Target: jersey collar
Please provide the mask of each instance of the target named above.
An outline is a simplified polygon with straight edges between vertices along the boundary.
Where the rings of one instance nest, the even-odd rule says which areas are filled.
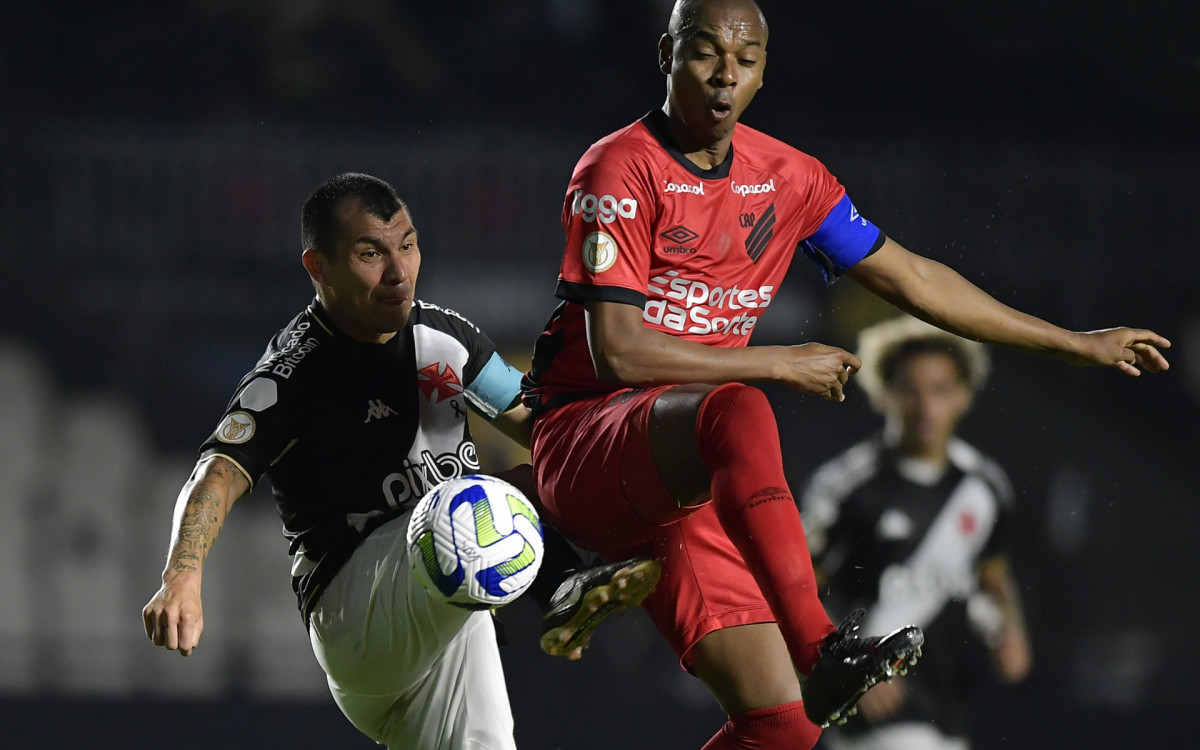
[[[660,109],[655,109],[648,112],[641,120],[643,124],[651,134],[671,157],[693,175],[700,178],[714,180],[728,178],[734,155],[734,148],[732,142],[726,158],[722,163],[709,170],[702,169],[686,157],[676,144],[670,134],[667,123],[667,115]]]

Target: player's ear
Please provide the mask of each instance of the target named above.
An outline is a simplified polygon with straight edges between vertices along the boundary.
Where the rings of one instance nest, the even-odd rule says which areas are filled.
[[[673,59],[673,38],[668,34],[663,34],[660,39],[658,45],[658,60],[660,71],[666,75],[670,75]]]
[[[305,268],[313,282],[319,285],[327,286],[328,282],[325,270],[325,260],[321,254],[314,248],[307,248],[302,255],[302,262]]]

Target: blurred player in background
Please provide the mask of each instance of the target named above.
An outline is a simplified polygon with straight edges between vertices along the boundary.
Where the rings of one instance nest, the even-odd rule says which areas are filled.
[[[1006,553],[1011,537],[1012,489],[1001,467],[954,435],[985,380],[990,363],[984,347],[904,315],[861,331],[858,355],[863,364],[856,379],[885,421],[883,431],[826,463],[815,472],[800,500],[807,541],[831,613],[866,607],[865,628],[884,629],[911,622],[921,625],[930,645],[918,670],[888,683],[879,683],[860,699],[860,718],[826,737],[827,745],[838,750],[967,750],[970,715],[968,700],[979,641],[989,650],[998,678],[1012,684],[1025,678],[1031,668],[1031,652],[1016,586]]]
[[[307,199],[302,212],[303,263],[316,289],[316,299],[273,337],[261,359],[242,380],[216,430],[203,445],[194,472],[179,495],[162,587],[142,611],[146,632],[155,644],[189,655],[202,634],[201,578],[204,562],[232,506],[263,475],[269,476],[292,556],[293,589],[315,653],[340,709],[362,733],[392,748],[514,748],[513,724],[491,613],[460,608],[425,590],[413,577],[405,534],[414,504],[438,483],[480,470],[467,424],[468,407],[522,445],[528,445],[529,413],[519,402],[520,373],[499,357],[490,339],[461,315],[414,298],[421,255],[409,210],[387,183],[363,174],[342,174],[325,182]],[[580,562],[568,544],[547,529],[546,556],[533,592],[549,610],[543,629],[572,645],[566,652],[575,658],[602,616],[638,604],[657,579],[658,563],[644,559],[570,572]],[[497,473],[534,497],[528,465]]]
[[[799,514],[785,478],[774,415],[763,393],[744,383],[762,379],[837,401],[860,360],[848,351],[815,343],[793,346],[746,346],[798,249],[832,281],[843,275],[918,317],[973,338],[1062,356],[1076,363],[1115,366],[1131,374],[1168,366],[1156,348],[1170,345],[1153,332],[1123,328],[1091,333],[1069,332],[999,303],[944,265],[908,252],[859,214],[844,189],[816,159],[737,121],[762,85],[768,34],[766,19],[752,0],[678,0],[657,49],[668,92],[662,107],[592,145],[577,164],[561,211],[566,240],[556,294],[562,300],[539,339],[524,388],[534,413],[533,464],[547,517],[571,540],[612,560],[645,554],[663,559],[663,578],[644,606],[687,670],[702,680],[730,717],[707,748],[812,747],[821,726],[844,716],[867,687],[916,655],[921,631],[908,626],[885,636],[863,637],[854,616],[835,629],[819,599]]]

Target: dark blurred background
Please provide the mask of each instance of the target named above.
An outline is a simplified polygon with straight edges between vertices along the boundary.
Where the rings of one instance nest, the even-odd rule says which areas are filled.
[[[207,566],[205,641],[189,660],[153,648],[143,637],[138,611],[157,587],[175,494],[237,381],[278,328],[308,301],[312,290],[299,263],[298,206],[317,183],[340,170],[368,171],[392,182],[409,202],[422,236],[421,296],[473,317],[521,367],[549,311],[561,247],[558,210],[574,162],[590,143],[662,103],[664,88],[654,57],[670,1],[525,0],[425,3],[376,0],[185,0],[176,3],[15,0],[0,8],[0,682],[4,747],[371,748],[339,714],[312,656],[288,586],[286,550],[271,502],[261,491],[239,504]],[[1197,728],[1200,607],[1196,466],[1200,457],[1200,228],[1200,5],[1179,0],[1010,0],[806,3],[762,2],[772,28],[767,84],[743,120],[819,157],[842,180],[865,215],[909,248],[951,264],[998,298],[1070,328],[1143,325],[1174,339],[1170,374],[1139,378],[998,350],[994,375],[962,434],[1005,466],[1019,491],[1017,569],[1037,654],[1032,679],[1016,689],[979,685],[977,749],[1186,747]],[[705,691],[681,670],[640,613],[603,627],[581,664],[554,661],[536,650],[534,606],[520,602],[502,613],[514,644],[503,651],[523,749],[698,748],[723,719]],[[818,340],[853,348],[857,330],[891,312],[846,281],[829,288],[800,260],[756,338],[761,343]],[[878,426],[860,391],[836,405],[772,389],[794,488],[816,465]]]

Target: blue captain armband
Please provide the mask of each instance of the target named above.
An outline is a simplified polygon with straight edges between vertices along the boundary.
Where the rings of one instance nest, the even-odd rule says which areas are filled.
[[[827,284],[832,284],[848,269],[880,248],[887,236],[865,218],[859,215],[848,195],[844,195],[840,201],[833,207],[816,232],[800,244],[800,250],[821,269]]]
[[[483,416],[490,420],[516,406],[520,397],[520,386],[522,374],[510,365],[498,353],[494,353],[476,377],[466,389],[466,395],[471,406]]]

